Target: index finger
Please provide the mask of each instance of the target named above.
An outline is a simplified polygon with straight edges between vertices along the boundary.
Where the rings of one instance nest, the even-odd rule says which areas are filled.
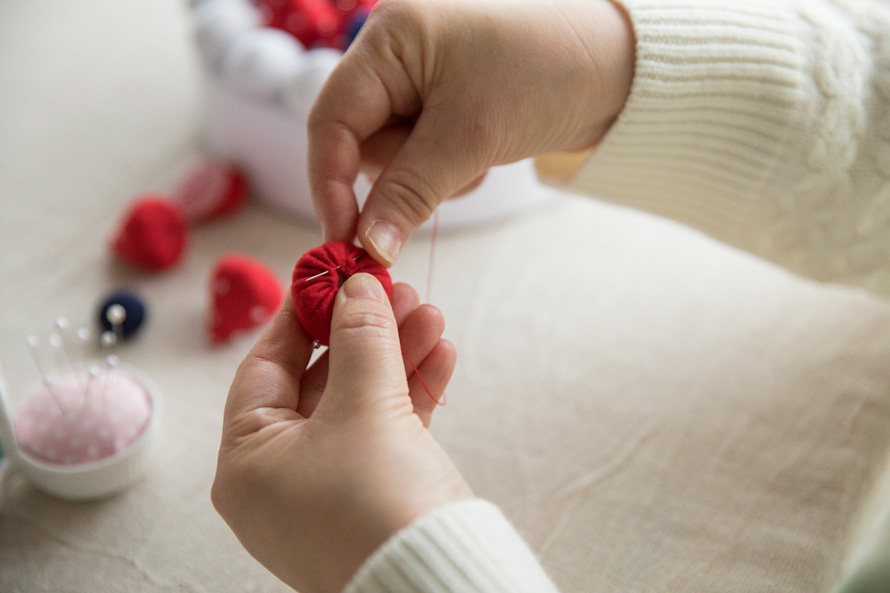
[[[374,10],[362,33],[328,78],[311,111],[308,123],[308,171],[313,203],[324,233],[324,241],[350,241],[354,238],[358,214],[358,207],[353,187],[361,165],[361,143],[385,125],[393,115],[403,117],[416,113],[420,104],[419,96],[392,44],[393,40],[381,26],[375,26]]]

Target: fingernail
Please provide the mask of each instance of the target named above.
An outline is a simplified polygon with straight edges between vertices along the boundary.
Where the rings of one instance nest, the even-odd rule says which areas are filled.
[[[365,273],[353,274],[344,284],[343,289],[344,293],[347,298],[372,298],[385,303],[385,295],[382,285],[372,276]]]
[[[398,256],[403,246],[403,240],[401,234],[397,228],[392,224],[382,220],[376,220],[369,228],[365,236],[373,246],[378,253],[390,264],[394,263]]]

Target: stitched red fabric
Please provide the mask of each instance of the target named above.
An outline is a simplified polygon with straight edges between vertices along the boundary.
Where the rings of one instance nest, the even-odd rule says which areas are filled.
[[[118,258],[136,267],[150,271],[160,271],[170,268],[179,262],[186,247],[188,230],[187,223],[180,209],[163,195],[146,194],[135,201],[124,216],[123,221],[112,243],[112,250]]]
[[[335,298],[340,286],[352,275],[358,273],[367,273],[377,277],[389,297],[392,295],[392,281],[387,270],[362,249],[346,242],[329,242],[307,252],[298,260],[293,273],[292,294],[297,316],[303,328],[310,337],[324,345],[328,345],[330,340],[331,323]]]
[[[243,255],[231,254],[219,259],[213,274],[211,286],[213,304],[209,330],[211,341],[215,343],[227,342],[232,339],[239,333],[253,328],[269,320],[282,303],[284,294],[281,284],[274,273],[258,261]]]
[[[192,168],[182,179],[176,193],[178,204],[185,217],[192,223],[208,221],[232,214],[240,210],[246,201],[248,193],[248,187],[245,175],[234,165],[228,162],[211,160],[200,163]]]

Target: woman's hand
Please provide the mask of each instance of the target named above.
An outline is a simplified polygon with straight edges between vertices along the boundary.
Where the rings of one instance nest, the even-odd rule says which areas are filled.
[[[397,258],[404,243],[442,201],[475,186],[490,167],[553,151],[588,149],[601,139],[624,105],[633,77],[634,44],[631,26],[622,10],[608,0],[449,0],[382,0],[374,9],[365,26],[322,90],[309,117],[309,173],[314,203],[328,240],[351,240],[355,235],[376,260],[388,266]],[[360,214],[352,186],[361,168],[377,179]]]
[[[216,477],[212,490],[212,502],[248,551],[280,579],[304,593],[339,592],[371,553],[397,531],[439,505],[474,496],[460,474],[427,429],[435,405],[411,367],[406,368],[400,346],[417,365],[433,396],[440,399],[453,371],[456,356],[452,344],[440,338],[445,324],[439,311],[430,305],[418,306],[418,295],[404,283],[395,285],[391,306],[379,282],[368,274],[356,274],[345,283],[336,298],[329,351],[307,370],[313,343],[298,324],[290,298],[238,369],[227,401]]]

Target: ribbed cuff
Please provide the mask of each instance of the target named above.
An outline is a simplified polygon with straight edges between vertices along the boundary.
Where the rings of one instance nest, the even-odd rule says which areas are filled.
[[[723,0],[619,0],[629,13],[636,37],[635,79],[624,111],[568,188],[679,220],[731,243],[740,225],[764,207],[759,189],[774,176],[782,155],[792,145],[790,130],[801,95],[802,75],[800,42],[782,0],[734,2]]]
[[[395,535],[371,556],[357,573],[343,593],[556,593],[556,589],[529,548],[497,507],[483,500],[473,499],[450,504],[429,513]]]

